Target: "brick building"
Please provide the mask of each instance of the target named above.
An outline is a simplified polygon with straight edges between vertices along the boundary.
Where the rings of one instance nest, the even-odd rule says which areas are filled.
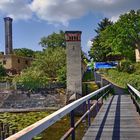
[[[17,74],[19,73],[24,69],[31,65],[31,63],[33,60],[33,58],[29,57],[25,57],[17,56],[14,54],[13,53],[12,37],[12,23],[13,19],[9,17],[5,17],[4,19],[5,27],[5,54],[3,53],[0,54],[0,62],[4,67],[7,71],[7,73],[12,75],[13,74]]]
[[[24,69],[30,66],[32,61],[33,61],[33,58],[27,57],[15,56],[17,55],[12,54],[9,54],[5,55],[0,55],[0,63],[3,64],[4,67],[7,71],[7,73],[15,74],[19,73]]]

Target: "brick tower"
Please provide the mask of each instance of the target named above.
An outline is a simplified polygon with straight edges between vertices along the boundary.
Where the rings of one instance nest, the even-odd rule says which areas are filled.
[[[74,100],[78,98],[79,98],[80,95],[82,95],[82,79],[81,62],[81,33],[83,32],[79,31],[67,31],[65,32],[66,46],[67,62],[67,94],[67,102],[71,102],[69,101]]]
[[[8,54],[12,54],[12,23],[13,19],[9,17],[5,17],[4,19],[5,25],[5,54],[7,55]]]

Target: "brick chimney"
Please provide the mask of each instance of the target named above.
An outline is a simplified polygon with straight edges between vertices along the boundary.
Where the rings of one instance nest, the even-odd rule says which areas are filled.
[[[13,49],[12,48],[12,23],[13,19],[9,17],[5,17],[4,19],[5,25],[5,54],[7,55],[8,54],[12,54]]]

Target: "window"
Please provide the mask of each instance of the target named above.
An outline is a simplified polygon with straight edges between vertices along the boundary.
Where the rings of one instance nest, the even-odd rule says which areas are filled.
[[[28,65],[28,61],[26,59],[25,64]]]
[[[69,40],[72,40],[72,37],[70,35]]]
[[[6,60],[3,60],[3,65],[6,65]]]
[[[18,59],[18,63],[20,63],[20,59]]]
[[[72,35],[72,40],[74,40],[74,37]]]

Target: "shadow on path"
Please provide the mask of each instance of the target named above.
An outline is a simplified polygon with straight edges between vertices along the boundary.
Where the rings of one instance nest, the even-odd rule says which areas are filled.
[[[115,118],[114,122],[114,126],[113,131],[112,140],[116,140],[114,139],[120,140],[120,109],[121,103],[120,105],[121,101],[121,95],[118,95],[118,97],[116,107]]]
[[[111,106],[112,102],[114,98],[114,96],[113,96],[108,106],[105,114],[99,129],[97,134],[95,140],[100,140],[102,132],[103,132],[103,128],[104,128],[107,117]]]

